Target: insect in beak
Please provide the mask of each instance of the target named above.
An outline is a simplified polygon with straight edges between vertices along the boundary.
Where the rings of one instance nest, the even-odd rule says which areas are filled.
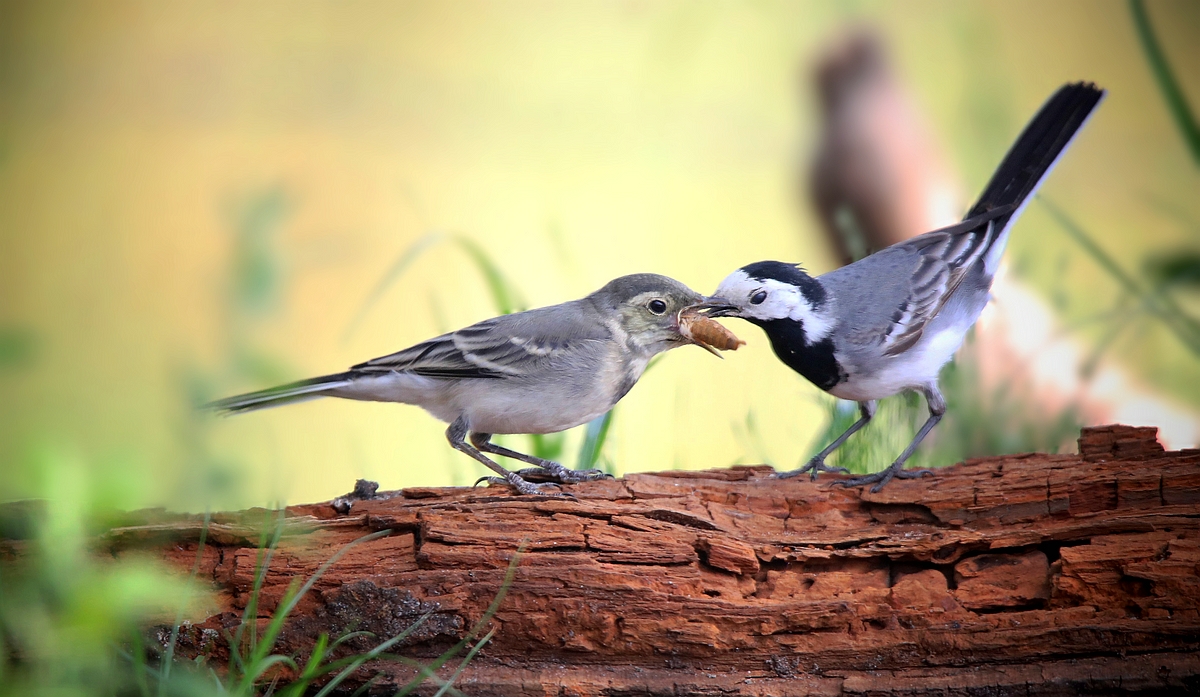
[[[679,313],[678,320],[680,334],[690,341],[704,348],[714,355],[721,357],[718,351],[735,350],[746,343],[741,340],[724,326],[716,322],[708,315],[697,310],[699,305],[686,308]]]

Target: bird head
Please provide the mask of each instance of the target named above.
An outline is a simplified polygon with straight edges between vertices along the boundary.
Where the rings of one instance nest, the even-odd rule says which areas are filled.
[[[679,314],[684,308],[695,305],[703,300],[703,296],[671,278],[654,274],[635,274],[616,278],[588,297],[606,317],[611,317],[625,334],[631,347],[645,354],[652,355],[692,342],[680,333]]]
[[[798,265],[775,261],[764,261],[745,266],[732,273],[723,280],[714,294],[695,307],[712,317],[738,317],[762,326],[781,320],[801,322],[811,341],[823,338],[832,328],[832,319],[828,313],[827,293],[820,282],[807,274]]]

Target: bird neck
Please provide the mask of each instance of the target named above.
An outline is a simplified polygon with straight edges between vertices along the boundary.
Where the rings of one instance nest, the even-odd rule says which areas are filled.
[[[618,351],[619,383],[615,389],[613,403],[620,400],[638,381],[653,357],[665,349],[654,343],[646,343],[639,341],[634,333],[626,331],[621,322],[615,319],[608,319],[605,323],[616,346],[621,346],[623,350]]]
[[[781,361],[818,387],[827,391],[848,378],[847,374],[836,358],[832,340],[826,336],[812,343],[806,333],[803,321],[789,319],[776,320],[752,320],[764,330],[770,340],[774,351]]]

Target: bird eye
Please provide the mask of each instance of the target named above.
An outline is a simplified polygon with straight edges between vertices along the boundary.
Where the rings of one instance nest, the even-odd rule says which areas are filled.
[[[653,299],[648,303],[647,307],[653,314],[661,315],[666,312],[667,307],[666,303],[660,299]]]
[[[762,304],[768,296],[767,291],[763,290],[759,290],[753,294],[750,298],[750,303],[755,305]]]

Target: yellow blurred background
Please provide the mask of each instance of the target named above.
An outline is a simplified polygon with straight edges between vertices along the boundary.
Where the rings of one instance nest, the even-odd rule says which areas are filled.
[[[799,191],[818,119],[807,66],[824,42],[848,23],[868,21],[880,30],[971,196],[981,187],[1027,118],[1063,82],[1086,78],[1111,90],[1108,100],[1043,190],[1132,268],[1150,251],[1200,237],[1200,179],[1152,79],[1124,2],[518,2],[5,2],[0,5],[0,331],[8,356],[0,376],[0,500],[28,495],[37,473],[15,474],[31,448],[68,449],[120,484],[122,504],[201,508],[329,499],[365,476],[387,488],[470,483],[485,471],[446,446],[442,425],[415,407],[325,400],[228,419],[196,415],[192,402],[337,370],[497,313],[473,260],[452,243],[434,244],[369,306],[368,299],[406,249],[433,231],[461,235],[478,243],[533,307],[580,297],[620,274],[653,270],[709,293],[731,269],[762,258],[800,261],[816,273],[834,262]],[[619,472],[766,461],[789,469],[802,462],[827,415],[817,390],[775,360],[757,328],[729,323],[750,345],[722,362],[693,346],[669,353],[619,405],[606,453]],[[1008,252],[1015,270],[1077,320],[1105,310],[1119,291],[1035,203],[1022,219]],[[1200,366],[1170,333],[1151,324],[1112,351],[1141,381],[1183,405],[1200,406]],[[1194,104],[1200,91],[1200,3],[1150,2],[1153,23]]]

